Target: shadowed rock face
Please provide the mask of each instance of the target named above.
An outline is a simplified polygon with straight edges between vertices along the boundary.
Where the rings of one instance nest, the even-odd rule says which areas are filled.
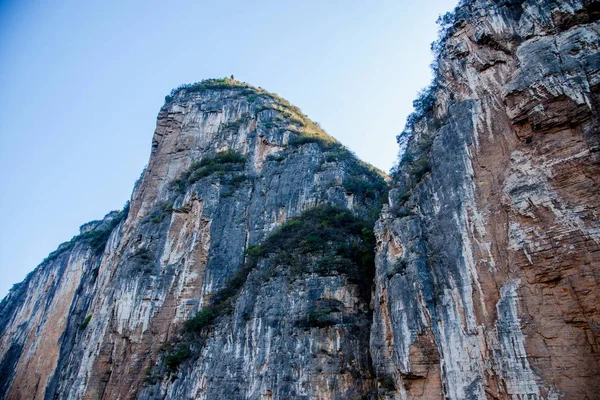
[[[129,207],[82,226],[81,234],[59,247],[0,303],[0,397],[10,399],[361,399],[522,399],[597,398],[600,391],[600,295],[598,291],[600,256],[599,190],[600,8],[599,1],[503,1],[473,0],[463,2],[441,50],[436,88],[430,105],[415,123],[405,156],[395,171],[388,204],[381,208],[387,189],[380,175],[361,163],[284,99],[232,80],[208,81],[174,91],[159,113],[149,164],[134,189]]]
[[[408,146],[409,159],[400,164],[394,178],[389,202],[375,228],[378,241],[371,352],[377,376],[394,380],[385,396],[390,398],[513,399],[597,398],[600,391],[599,326],[600,316],[598,284],[600,259],[599,186],[600,137],[598,112],[600,89],[600,3],[596,1],[491,1],[475,0],[457,10],[455,24],[441,52],[435,105],[415,124],[414,135]]]

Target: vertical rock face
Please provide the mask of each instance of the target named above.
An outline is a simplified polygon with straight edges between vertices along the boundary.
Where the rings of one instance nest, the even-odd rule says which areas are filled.
[[[297,109],[279,97],[231,80],[209,80],[174,91],[159,113],[150,162],[135,189],[128,210],[82,227],[82,234],[60,247],[0,304],[2,326],[0,394],[7,399],[36,398],[108,399],[151,398],[328,398],[360,396],[373,390],[373,378],[369,356],[370,300],[372,278],[362,279],[375,271],[372,258],[364,275],[356,276],[363,263],[352,254],[377,217],[387,190],[382,177],[321,131]],[[324,220],[297,241],[310,249],[299,248],[294,259],[276,258],[268,248],[250,271],[246,254],[292,217],[299,217],[288,230],[306,223],[301,215],[329,206],[327,217],[364,227],[348,233],[339,244],[335,235],[322,236]],[[219,314],[207,335],[198,335],[204,345],[193,344],[194,356],[173,367],[167,347],[182,340],[181,329],[183,322],[211,306],[214,299],[229,290],[230,311]],[[240,274],[245,274],[240,290],[230,291]]]
[[[388,188],[380,175],[357,159],[289,103],[275,95],[232,80],[208,80],[174,90],[159,113],[150,160],[125,210],[81,226],[81,234],[59,247],[0,303],[0,397],[8,399],[375,399],[593,399],[600,393],[600,294],[598,288],[600,257],[600,118],[600,2],[592,0],[468,0],[445,19],[447,34],[435,46],[440,53],[433,88],[416,101],[417,109],[400,141],[407,148],[394,172],[388,205],[383,205]]]
[[[377,253],[371,353],[378,378],[387,380],[385,398],[516,399],[598,398],[600,391],[600,294],[598,289],[600,258],[599,190],[600,164],[599,104],[600,96],[600,1],[501,1],[473,0],[457,9],[447,37],[438,44],[441,50],[437,81],[430,98],[435,99],[416,116],[408,132],[412,137],[394,176],[389,202],[376,226]]]
[[[57,371],[68,364],[71,357],[78,357],[82,350],[74,345],[82,339],[81,330],[95,292],[95,287],[102,259],[101,252],[108,240],[108,247],[114,246],[115,239],[119,234],[125,213],[108,213],[103,221],[93,221],[81,227],[81,234],[69,242],[63,244],[20,284],[15,285],[8,295],[0,304],[0,371],[0,394],[6,398],[44,398],[44,394],[53,391],[58,380]]]

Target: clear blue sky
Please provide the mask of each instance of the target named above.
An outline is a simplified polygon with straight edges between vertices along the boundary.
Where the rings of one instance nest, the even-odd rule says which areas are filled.
[[[398,154],[394,136],[401,130],[417,91],[431,81],[429,44],[436,38],[436,16],[452,9],[457,0],[306,1],[80,1],[0,0],[0,208],[3,214],[0,229],[0,298],[60,243],[71,238],[85,221],[102,218],[109,210],[122,208],[148,159],[156,116],[166,94],[178,84],[234,74],[236,78],[277,93],[295,104],[360,157],[384,170],[389,170]]]

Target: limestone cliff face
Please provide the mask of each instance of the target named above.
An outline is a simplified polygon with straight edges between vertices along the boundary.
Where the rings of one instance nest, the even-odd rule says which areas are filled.
[[[441,53],[434,88],[418,100],[419,107],[401,141],[406,150],[394,173],[387,205],[384,179],[328,136],[296,108],[275,95],[232,80],[209,80],[173,91],[159,113],[150,160],[125,210],[81,226],[81,234],[59,247],[0,303],[0,397],[8,399],[533,399],[595,399],[600,391],[600,294],[598,288],[600,257],[600,120],[600,2],[592,0],[468,0],[446,19],[447,36],[436,46]]]
[[[149,164],[135,188],[128,210],[108,215],[104,221],[83,225],[82,234],[59,248],[0,304],[0,319],[2,323],[0,396],[9,399],[37,398],[102,399],[157,398],[327,398],[359,396],[372,391],[374,379],[369,358],[370,299],[372,278],[357,277],[353,262],[339,269],[336,263],[346,260],[340,252],[326,250],[311,242],[305,245],[318,251],[293,260],[265,257],[254,271],[248,272],[246,251],[263,242],[277,227],[307,211],[329,206],[330,217],[349,209],[350,221],[370,221],[372,227],[387,191],[383,178],[322,132],[297,109],[275,95],[229,80],[215,80],[187,86],[169,96],[159,115]],[[195,356],[169,370],[165,369],[166,346],[179,340],[183,322],[211,305],[211,300],[246,270],[243,291],[230,294],[233,309],[217,318],[202,348],[195,347]],[[363,231],[348,234],[344,248],[352,250]]]
[[[389,202],[376,226],[377,260],[371,352],[377,376],[389,379],[385,397],[399,399],[517,399],[600,398],[600,294],[598,289],[600,260],[599,135],[600,77],[600,1],[502,1],[474,0],[457,9],[447,39],[441,43],[438,77],[431,104],[414,124],[406,152],[394,176]]]

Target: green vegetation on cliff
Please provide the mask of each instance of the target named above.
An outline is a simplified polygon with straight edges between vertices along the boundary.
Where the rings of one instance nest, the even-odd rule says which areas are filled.
[[[247,252],[247,263],[254,266],[262,259],[269,258],[276,264],[299,267],[302,263],[302,267],[292,271],[293,273],[312,272],[329,273],[334,271],[356,274],[369,273],[373,265],[373,258],[374,239],[372,231],[372,224],[368,221],[357,218],[348,210],[337,207],[327,205],[314,208],[306,211],[296,218],[292,218],[266,238],[259,246],[250,247]],[[299,261],[310,255],[315,255],[325,262],[317,263],[316,267],[317,271],[305,271],[301,269],[307,266]],[[324,257],[326,252],[329,257]]]
[[[332,206],[321,206],[306,211],[299,216],[291,219],[273,232],[259,246],[250,246],[246,252],[246,262],[223,288],[212,296],[210,305],[198,313],[184,324],[184,333],[199,333],[217,318],[232,311],[233,301],[245,283],[250,273],[264,260],[271,266],[262,277],[264,281],[277,272],[273,268],[284,265],[291,268],[286,272],[293,276],[304,273],[318,273],[322,274],[343,273],[354,279],[372,275],[374,267],[374,236],[372,230],[372,223],[357,218],[348,210]],[[316,257],[319,261],[313,266],[301,261],[308,257]]]
[[[231,313],[236,299],[253,271],[259,274],[254,278],[264,282],[275,275],[282,274],[291,279],[295,279],[304,273],[326,275],[343,274],[356,283],[369,282],[374,273],[374,254],[375,240],[372,228],[373,222],[355,217],[349,210],[328,205],[309,209],[296,218],[292,218],[273,232],[261,244],[247,248],[245,262],[222,289],[213,294],[208,305],[184,323],[181,334],[177,340],[166,344],[163,365],[167,372],[175,372],[185,360],[196,355],[210,329],[218,318]],[[309,327],[324,327],[333,324],[329,319],[328,315],[335,310],[329,308],[309,311],[304,324]]]
[[[213,157],[203,159],[198,162],[194,162],[182,176],[171,183],[171,187],[182,193],[185,191],[188,186],[193,184],[199,180],[210,175],[215,174],[222,177],[228,173],[233,173],[242,171],[246,161],[245,157],[231,150],[227,150],[218,153]]]
[[[198,92],[214,89],[222,89],[243,88],[254,89],[251,85],[234,79],[233,77],[229,78],[223,77],[225,78],[214,78],[202,80],[202,81],[190,84],[183,84],[171,90],[170,94],[165,97],[165,103],[172,101],[176,94],[181,91],[184,90],[189,93]]]
[[[106,223],[101,223],[99,227],[75,236],[68,242],[61,243],[56,251],[51,252],[43,262],[47,262],[53,260],[66,251],[72,249],[77,243],[83,243],[91,247],[96,255],[102,253],[114,228],[122,221],[126,218],[129,212],[129,202],[127,202],[123,209],[115,216]]]
[[[86,316],[86,317],[80,325],[80,329],[83,330],[85,330],[91,320],[92,316],[92,314],[90,314]]]

